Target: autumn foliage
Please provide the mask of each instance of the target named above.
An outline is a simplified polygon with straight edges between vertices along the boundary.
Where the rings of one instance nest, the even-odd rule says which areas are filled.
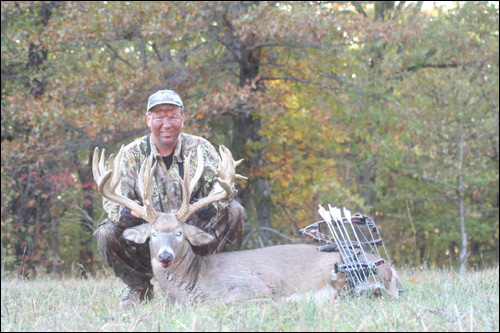
[[[317,204],[345,206],[375,218],[395,260],[407,263],[467,263],[487,265],[498,261],[498,5],[493,2],[456,2],[453,7],[423,8],[421,2],[118,2],[2,1],[2,160],[2,269],[31,274],[36,270],[90,272],[99,258],[91,233],[105,217],[90,171],[91,152],[97,146],[116,152],[118,146],[147,133],[144,113],[148,96],[160,89],[171,88],[183,97],[188,117],[186,132],[205,136],[215,145],[226,144],[237,158],[245,158],[242,173],[250,177],[238,195],[250,215],[245,231],[246,247],[290,241],[279,234],[299,240],[298,229],[318,220]]]

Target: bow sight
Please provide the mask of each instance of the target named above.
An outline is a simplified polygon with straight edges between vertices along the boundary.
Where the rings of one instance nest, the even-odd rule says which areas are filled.
[[[311,237],[315,240],[326,245],[318,246],[319,251],[331,252],[333,251],[340,252],[343,263],[336,263],[331,275],[335,278],[339,272],[346,274],[351,290],[357,293],[364,291],[369,291],[376,292],[384,288],[384,283],[383,279],[378,272],[378,267],[386,262],[380,255],[377,246],[382,245],[387,258],[389,258],[381,237],[374,221],[370,218],[364,215],[358,214],[351,215],[350,211],[344,208],[344,217],[342,217],[340,209],[330,206],[328,211],[320,205],[318,211],[323,220],[314,223],[300,230],[301,234],[307,235]],[[330,235],[326,234],[329,230]]]

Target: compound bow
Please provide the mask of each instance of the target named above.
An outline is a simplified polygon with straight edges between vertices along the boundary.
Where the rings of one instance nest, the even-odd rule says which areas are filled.
[[[327,252],[336,251],[340,252],[343,263],[335,263],[333,274],[334,278],[338,272],[345,273],[348,279],[350,287],[357,293],[368,290],[376,290],[384,288],[383,279],[379,276],[377,267],[383,264],[385,260],[381,258],[377,246],[382,245],[385,251],[386,256],[388,256],[382,239],[374,221],[370,218],[364,215],[358,214],[351,215],[350,211],[344,208],[344,217],[342,217],[340,209],[330,206],[328,211],[320,205],[318,211],[323,220],[314,223],[300,230],[301,234],[308,235],[318,242],[327,244],[318,247],[318,250]],[[368,260],[367,252],[378,255],[378,260]],[[320,230],[325,224],[331,234],[329,236]]]

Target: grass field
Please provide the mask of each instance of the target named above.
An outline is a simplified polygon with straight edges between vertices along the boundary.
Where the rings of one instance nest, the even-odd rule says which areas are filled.
[[[450,270],[398,270],[405,292],[402,299],[395,301],[362,297],[345,297],[335,304],[316,304],[304,299],[295,302],[273,301],[262,303],[249,303],[230,306],[219,304],[203,304],[195,306],[169,305],[158,287],[154,301],[123,312],[117,306],[125,286],[113,277],[100,277],[88,280],[40,278],[26,281],[14,278],[3,278],[1,286],[1,331],[200,331],[441,331],[499,331],[499,268],[481,271],[469,271],[462,277]]]

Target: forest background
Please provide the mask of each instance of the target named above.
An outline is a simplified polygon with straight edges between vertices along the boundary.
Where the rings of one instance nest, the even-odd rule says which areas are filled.
[[[91,159],[95,146],[117,153],[118,147],[148,133],[144,115],[148,96],[160,89],[173,89],[181,95],[187,110],[186,132],[204,136],[216,146],[223,144],[230,148],[236,158],[246,159],[238,171],[250,180],[240,184],[239,198],[249,214],[244,236],[244,248],[303,241],[298,230],[318,220],[317,204],[346,207],[374,218],[392,258],[400,265],[470,266],[485,267],[498,264],[499,206],[499,29],[498,2],[472,1],[426,3],[411,1],[335,1],[123,2],[1,1],[1,71],[1,239],[2,273],[17,272],[29,277],[37,272],[87,274],[104,265],[91,234],[105,217],[91,172]]]

